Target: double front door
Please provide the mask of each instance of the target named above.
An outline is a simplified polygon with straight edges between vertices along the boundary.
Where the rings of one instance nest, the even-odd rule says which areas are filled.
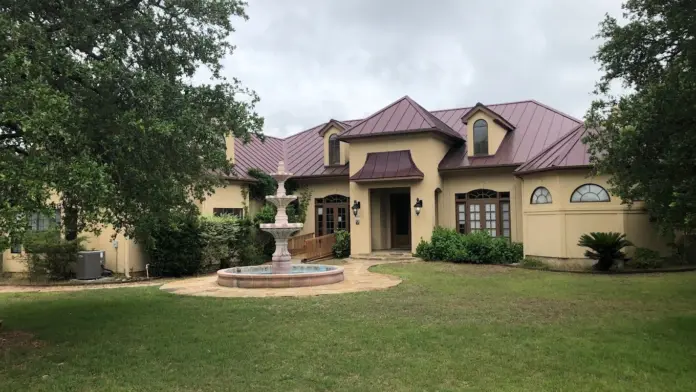
[[[390,195],[391,225],[391,247],[395,249],[411,249],[411,224],[410,195],[407,193],[396,193]]]

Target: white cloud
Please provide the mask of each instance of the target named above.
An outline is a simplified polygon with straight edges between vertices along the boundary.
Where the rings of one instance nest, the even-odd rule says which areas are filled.
[[[283,137],[331,119],[360,119],[407,93],[430,110],[470,105],[477,102],[492,103],[533,98],[581,118],[589,104],[594,83],[601,76],[591,58],[599,43],[591,39],[605,13],[620,15],[620,0],[516,0],[434,0],[428,1],[394,0],[348,0],[336,1],[314,0],[252,0],[248,10],[250,21],[237,21],[237,32],[229,38],[238,49],[224,61],[224,75],[237,77],[260,95],[259,113],[266,118],[266,134]],[[205,72],[201,72],[197,80],[205,79]]]

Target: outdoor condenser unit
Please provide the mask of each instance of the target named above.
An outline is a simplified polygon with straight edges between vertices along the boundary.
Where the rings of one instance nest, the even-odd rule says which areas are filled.
[[[77,279],[84,280],[97,279],[102,276],[102,264],[104,260],[104,251],[82,251],[78,253],[76,269],[76,275]]]

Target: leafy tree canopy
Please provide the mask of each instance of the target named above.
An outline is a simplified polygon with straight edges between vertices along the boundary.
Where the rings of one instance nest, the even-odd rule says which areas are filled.
[[[602,67],[604,75],[597,85],[597,97],[588,113],[587,125],[598,130],[586,138],[597,172],[611,175],[611,191],[626,201],[642,200],[666,233],[681,230],[691,234],[696,227],[696,126],[696,7],[692,1],[646,0],[628,0],[623,4],[625,21],[620,22],[608,14],[600,25],[598,36],[603,42],[594,58]],[[620,82],[629,93],[619,96],[611,94],[616,82]]]
[[[259,98],[235,79],[229,80],[221,76],[221,59],[233,49],[227,38],[234,31],[232,22],[246,18],[243,0],[77,0],[66,2],[39,0],[7,0],[0,3],[0,237],[24,230],[25,221],[18,218],[21,214],[56,207],[62,207],[68,238],[83,230],[107,223],[131,232],[142,216],[164,214],[176,209],[193,209],[193,199],[200,199],[220,182],[217,173],[229,173],[230,165],[226,158],[224,137],[231,133],[245,141],[252,135],[261,136],[262,120],[253,110]],[[211,71],[211,84],[194,85],[190,79],[201,66]],[[50,205],[47,201],[51,195],[60,195],[60,205]]]

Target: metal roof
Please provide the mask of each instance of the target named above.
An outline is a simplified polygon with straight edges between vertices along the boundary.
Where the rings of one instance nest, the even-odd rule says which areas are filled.
[[[362,120],[345,131],[339,136],[339,140],[347,141],[355,139],[379,135],[383,136],[399,134],[425,132],[432,132],[439,133],[455,141],[463,140],[462,136],[446,124],[426,110],[408,96],[405,96],[400,99]]]
[[[424,175],[416,166],[411,156],[410,150],[402,150],[400,151],[378,152],[368,153],[364,166],[349,179],[352,181],[363,181],[392,179],[396,180],[405,179],[422,179]]]
[[[465,144],[461,143],[452,147],[440,163],[440,170],[454,170],[472,167],[503,166],[520,165],[538,154],[582,123],[580,120],[532,100],[500,104],[486,105],[486,108],[495,112],[516,128],[512,131],[508,132],[496,154],[484,157],[467,157]],[[283,139],[268,136],[263,143],[254,137],[248,144],[244,144],[238,139],[235,144],[236,170],[240,178],[248,179],[247,170],[256,167],[268,172],[275,172],[279,160],[284,160],[288,171],[294,173],[294,177],[323,177],[348,176],[348,165],[324,167],[323,140],[318,131],[328,123],[324,123]],[[466,139],[466,126],[460,119],[473,108],[467,107],[428,112],[409,97],[404,97],[364,120],[340,121],[351,128],[342,133],[355,132],[359,135],[368,131],[372,132],[380,127],[392,130],[392,134],[397,134],[430,131],[449,136],[449,129],[456,133],[459,139]],[[386,116],[386,109],[390,108],[394,121]],[[414,120],[417,116],[422,119],[420,124],[415,124]],[[417,130],[422,124],[426,124],[426,129]],[[412,117],[409,122],[406,114],[407,110]],[[381,113],[380,118],[369,119]],[[399,121],[394,125],[397,115]],[[375,135],[383,135],[378,131]]]
[[[563,168],[586,167],[590,166],[590,155],[587,146],[581,141],[588,131],[584,126],[580,125],[563,136],[557,141],[522,165],[514,171],[517,174],[522,174]]]

